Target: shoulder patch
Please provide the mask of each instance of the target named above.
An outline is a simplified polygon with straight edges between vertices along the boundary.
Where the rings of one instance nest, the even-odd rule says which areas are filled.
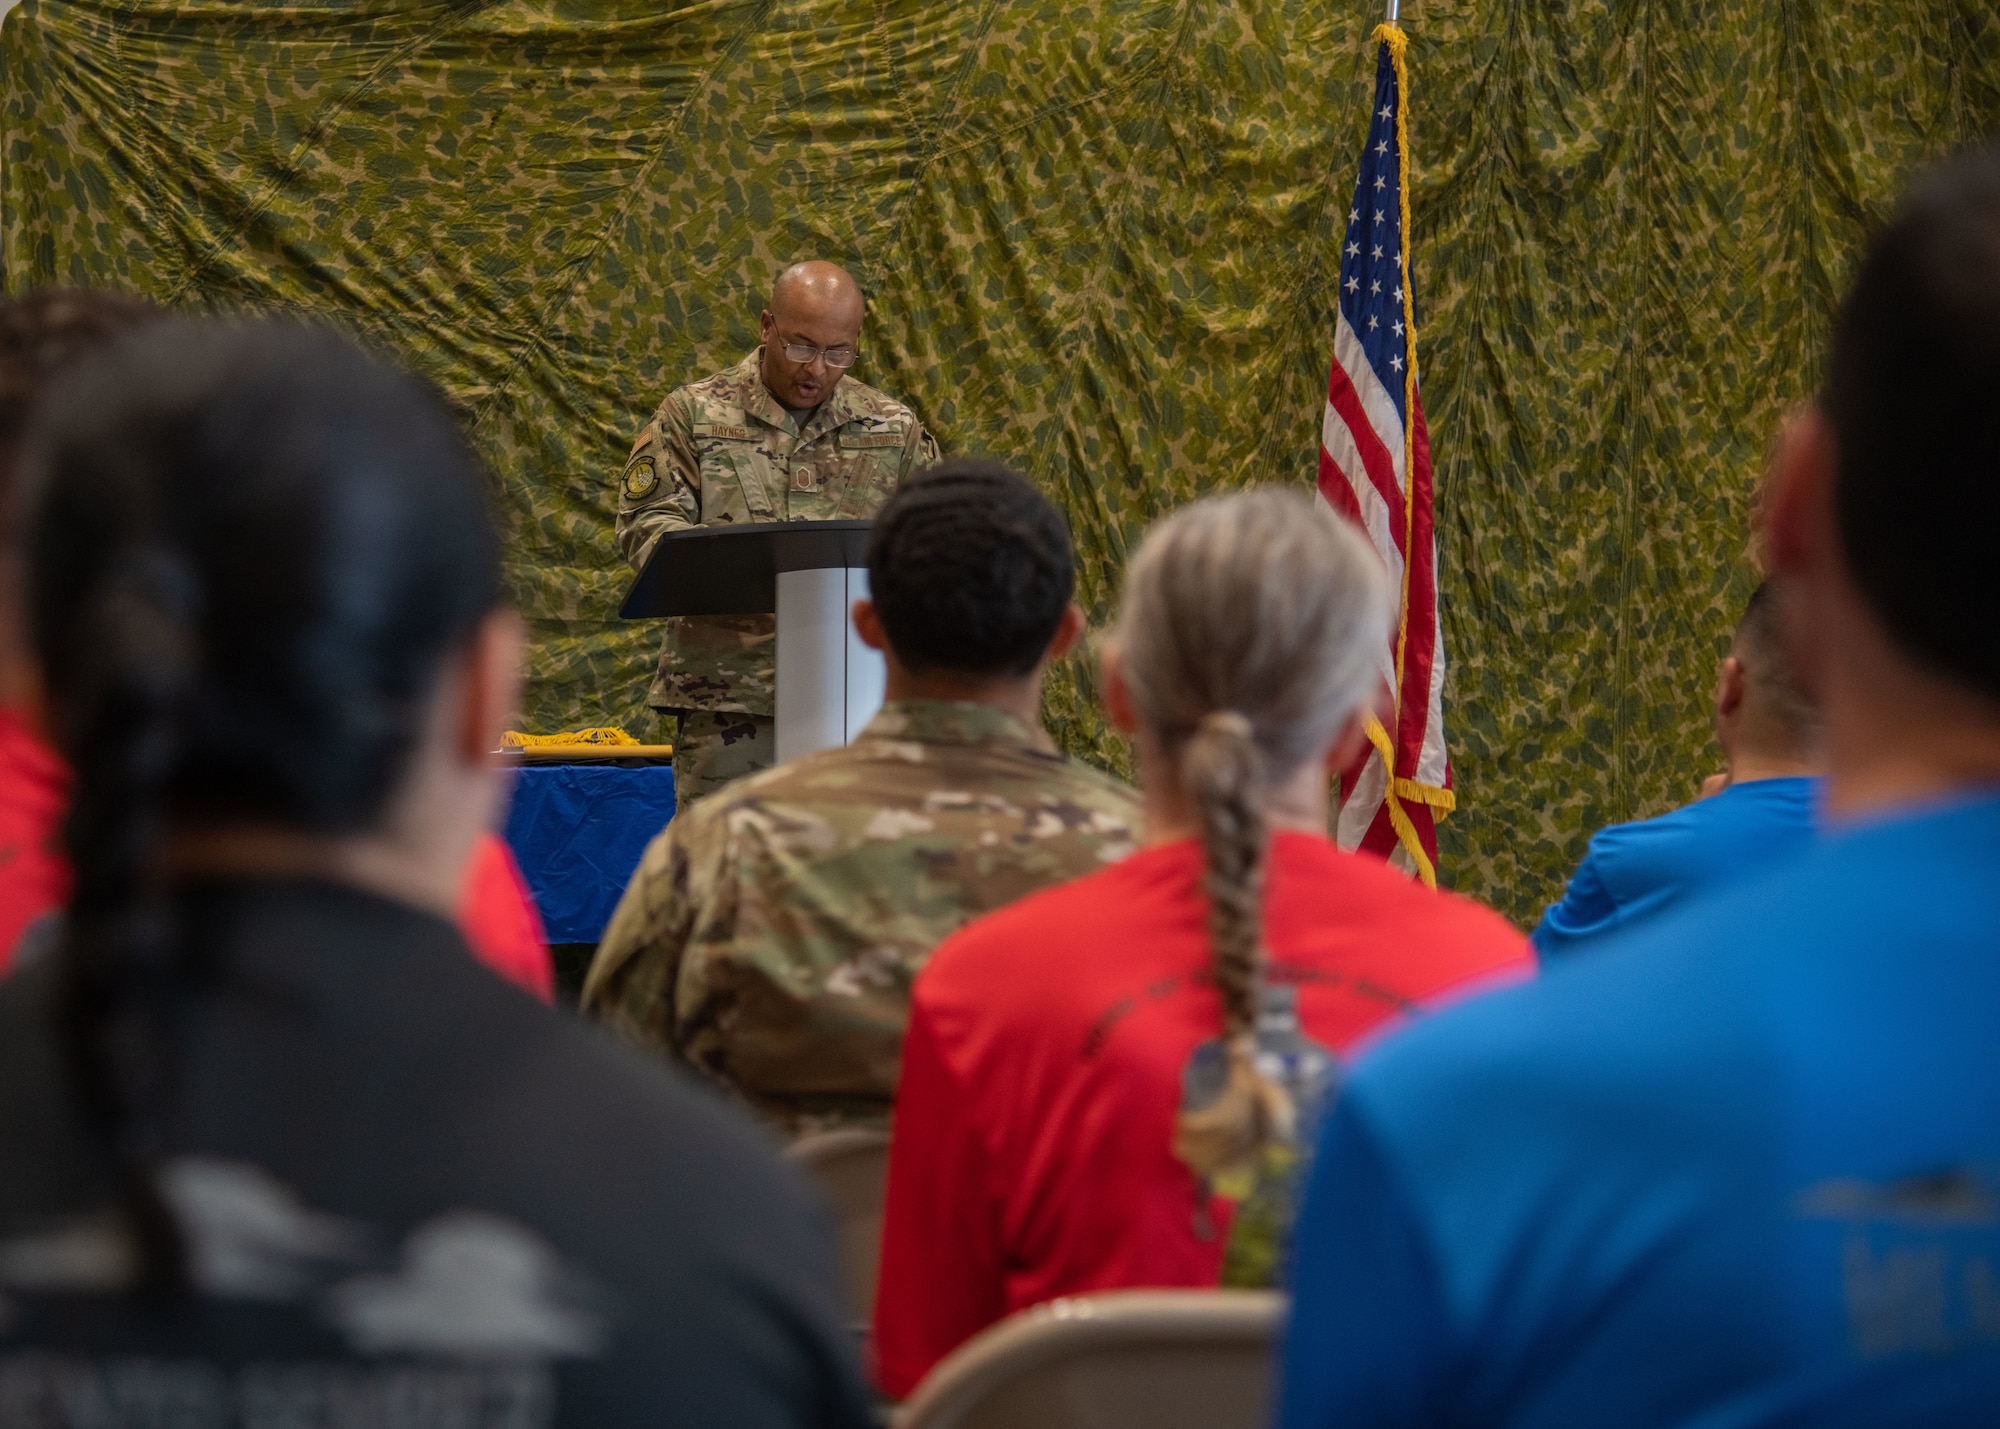
[[[628,461],[635,456],[646,446],[652,435],[652,429],[650,423],[647,427],[643,428],[635,439],[628,454]]]
[[[650,456],[640,456],[630,462],[623,475],[621,485],[624,496],[632,501],[642,500],[651,495],[659,485],[659,478],[654,459]]]
[[[692,435],[697,438],[711,437],[729,440],[748,441],[753,439],[753,432],[746,426],[699,422],[692,424]]]

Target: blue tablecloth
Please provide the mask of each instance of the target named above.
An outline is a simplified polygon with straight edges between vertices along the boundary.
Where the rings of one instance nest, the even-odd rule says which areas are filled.
[[[551,943],[594,943],[599,938],[647,844],[671,818],[675,810],[673,769],[666,765],[635,767],[594,764],[525,766],[518,770],[505,836],[533,893]]]

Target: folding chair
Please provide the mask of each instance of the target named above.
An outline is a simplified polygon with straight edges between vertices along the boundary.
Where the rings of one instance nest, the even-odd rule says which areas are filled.
[[[835,1211],[840,1253],[851,1309],[857,1321],[865,1327],[872,1316],[880,1246],[890,1137],[886,1130],[845,1129],[806,1135],[789,1147],[786,1154],[803,1167],[821,1189]]]
[[[1141,1291],[1116,1291],[1062,1299],[1021,1312],[973,1339],[945,1359],[924,1381],[895,1417],[895,1429],[1264,1429],[1268,1422],[1275,1343],[1286,1305],[1280,1293],[1263,1291]]]

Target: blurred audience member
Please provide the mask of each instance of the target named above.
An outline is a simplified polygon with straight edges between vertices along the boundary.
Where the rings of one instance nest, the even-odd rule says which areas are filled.
[[[484,478],[434,395],[326,332],[285,326],[164,323],[127,337],[66,375],[47,399],[23,459],[29,624],[57,743],[75,772],[64,836],[75,877],[56,951],[0,985],[0,1378],[8,1405],[38,1420],[76,1404],[103,1406],[119,1423],[330,1422],[589,1425],[866,1425],[821,1217],[757,1134],[692,1087],[573,1020],[550,1016],[476,967],[452,922],[472,850],[502,795],[492,750],[517,697],[521,623],[504,605]]]
[[[1820,836],[1790,861],[1549,974],[1397,1034],[1360,1064],[1332,1115],[1298,1231],[1280,1422],[1289,1429],[1459,1423],[1559,1425],[1985,1425],[2000,1405],[2000,713],[2000,639],[1988,563],[2000,538],[2000,150],[1952,161],[1921,180],[1868,252],[1836,320],[1823,393],[1787,434],[1764,517],[1793,656],[1824,717],[1828,769]]]
[[[586,986],[584,1004],[629,1036],[698,1067],[795,1132],[838,1123],[887,1122],[906,1021],[910,981],[941,939],[971,918],[1120,857],[1136,840],[1139,804],[1129,788],[1060,754],[1039,725],[1043,671],[1078,640],[1084,616],[1072,602],[1073,560],[1064,519],[1025,477],[994,461],[952,459],[906,482],[877,515],[867,551],[872,599],[855,603],[856,630],[887,659],[887,703],[855,740],[734,783],[675,818],[649,848],[603,938]]]
[[[1730,652],[1720,664],[1714,707],[1714,728],[1726,760],[1726,773],[1704,785],[1703,798],[1657,818],[1605,828],[1595,835],[1562,900],[1550,907],[1530,937],[1541,958],[1563,955],[1636,925],[1683,901],[1765,868],[1807,846],[1812,834],[1820,761],[1818,712],[1801,687],[1784,648],[1779,587],[1767,580],[1754,591],[1736,630]]]
[[[1306,495],[1267,491],[1198,504],[1149,535],[1131,566],[1104,680],[1110,716],[1136,739],[1149,846],[1120,864],[996,912],[948,938],[917,980],[897,1102],[875,1331],[880,1387],[900,1398],[958,1343],[1014,1310],[1062,1295],[1110,1288],[1268,1282],[1280,1252],[1300,1136],[1334,1089],[1341,1054],[1369,1031],[1443,993],[1529,966],[1521,934],[1471,901],[1428,891],[1376,859],[1341,852],[1327,839],[1328,777],[1359,745],[1377,686],[1375,658],[1391,622],[1392,594],[1366,539]]]
[[[57,909],[68,893],[68,867],[55,844],[67,796],[68,771],[35,727],[25,705],[0,702],[0,978],[12,968],[16,950],[31,927]]]
[[[488,968],[547,1003],[553,1003],[555,989],[553,961],[542,922],[532,894],[508,844],[496,834],[487,831],[474,846],[457,912],[457,922],[475,956]]]
[[[112,293],[54,290],[0,303],[0,976],[6,973],[26,929],[60,905],[69,890],[68,868],[56,843],[68,788],[68,770],[45,741],[36,714],[37,681],[25,641],[14,538],[17,517],[12,477],[29,417],[40,390],[56,372],[135,326],[158,319],[159,311],[137,299]]]
[[[38,394],[61,370],[125,332],[164,316],[159,309],[131,296],[97,291],[52,290],[0,303],[0,976],[5,976],[28,928],[57,911],[69,892],[69,871],[59,847],[60,826],[67,799],[69,772],[41,733],[33,663],[25,649],[13,544],[11,480],[20,442]],[[553,972],[539,917],[509,852],[496,835],[486,835],[476,851],[462,902],[461,921],[475,954],[496,971],[547,1001],[553,997]]]

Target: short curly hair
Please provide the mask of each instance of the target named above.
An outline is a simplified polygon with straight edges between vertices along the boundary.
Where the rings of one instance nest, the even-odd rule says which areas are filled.
[[[1024,475],[996,459],[949,459],[914,475],[891,497],[876,516],[867,552],[871,598],[896,659],[913,672],[943,671],[978,676],[1026,676],[1038,666],[1074,592],[1073,551],[1064,518]]]

